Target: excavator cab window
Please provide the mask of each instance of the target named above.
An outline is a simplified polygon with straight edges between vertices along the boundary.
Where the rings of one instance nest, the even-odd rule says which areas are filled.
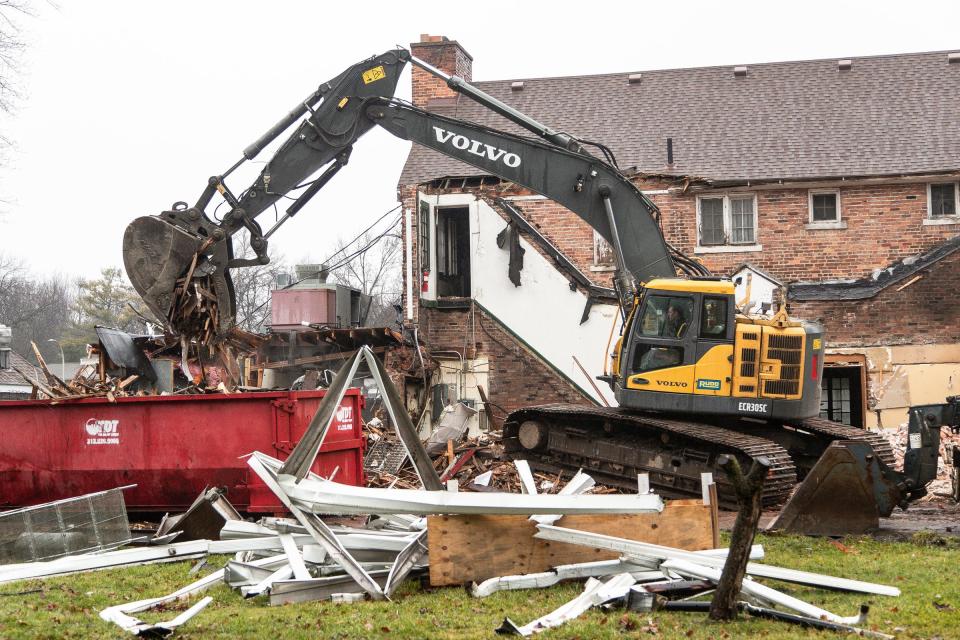
[[[637,341],[632,360],[632,372],[642,372],[676,366],[684,363],[687,355],[688,330],[693,320],[695,305],[694,298],[683,296],[656,294],[649,294],[645,298],[636,328]]]
[[[635,352],[633,372],[639,373],[676,366],[683,363],[684,355],[684,349],[680,346],[663,346],[651,344],[640,344]]]
[[[638,327],[638,331],[641,336],[648,337],[682,338],[686,332],[689,323],[692,317],[693,305],[693,300],[689,298],[660,295],[652,295],[647,297]]]
[[[724,297],[710,297],[708,296],[703,298],[700,327],[700,337],[713,340],[721,339],[725,337],[727,326],[727,320],[728,300]]]

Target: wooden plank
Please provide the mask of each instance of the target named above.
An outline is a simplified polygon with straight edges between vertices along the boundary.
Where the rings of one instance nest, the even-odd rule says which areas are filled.
[[[38,390],[50,398],[56,398],[62,396],[62,394],[55,394],[51,389],[34,378],[27,372],[20,369],[11,363],[10,366],[14,371],[21,375],[27,382],[31,384],[34,390]]]
[[[494,418],[492,410],[492,406],[487,397],[485,389],[483,386],[478,384],[477,389],[484,407],[484,411],[486,412],[487,418],[491,431],[498,431],[502,429],[502,425]]]
[[[618,558],[618,554],[572,545],[540,540],[533,537],[537,527],[525,515],[470,515],[466,516],[428,516],[430,568],[430,583],[435,586],[456,585],[500,576],[542,572],[558,565]],[[699,500],[675,500],[666,503],[664,511],[659,514],[575,515],[564,516],[555,524],[565,527],[691,550],[714,548],[714,535],[710,507]]]
[[[31,346],[36,359],[42,372],[46,379],[50,389],[62,396],[70,395],[71,390],[67,387],[66,383],[51,372],[47,364],[41,354],[35,342],[31,341]]]

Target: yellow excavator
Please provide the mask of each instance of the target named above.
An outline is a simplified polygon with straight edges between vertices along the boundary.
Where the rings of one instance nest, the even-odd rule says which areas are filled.
[[[789,318],[782,307],[770,316],[749,315],[737,307],[733,284],[669,245],[660,229],[658,209],[618,168],[610,148],[548,127],[462,80],[396,49],[357,63],[321,86],[243,152],[243,157],[225,173],[211,177],[194,205],[179,201],[169,211],[133,220],[124,236],[124,261],[130,280],[157,318],[165,319],[169,330],[189,339],[222,340],[235,321],[230,269],[267,262],[267,239],[293,216],[347,163],[355,141],[374,125],[543,195],[577,214],[610,243],[616,258],[615,295],[620,303],[622,327],[605,380],[613,388],[619,407],[556,405],[523,408],[509,415],[504,424],[504,445],[510,454],[527,458],[534,466],[555,471],[585,469],[602,481],[635,488],[637,473],[649,474],[651,486],[665,495],[699,495],[702,471],[716,473],[721,503],[732,503],[732,491],[716,465],[721,454],[737,455],[743,462],[764,455],[771,465],[764,496],[766,506],[781,505],[834,441],[851,441],[860,458],[846,466],[835,462],[825,473],[848,489],[859,481],[869,508],[882,515],[922,494],[930,474],[930,455],[935,473],[938,432],[921,424],[910,444],[924,462],[902,472],[894,471],[891,447],[878,435],[818,418],[824,346],[823,330],[817,324]],[[408,61],[531,134],[519,135],[422,110],[393,97],[399,76]],[[259,155],[270,142],[293,129],[251,186],[235,194],[224,181],[237,167]],[[231,235],[246,228],[256,258],[234,258]],[[255,218],[285,198],[292,201],[277,222],[265,232]],[[214,220],[207,210],[217,193],[229,207],[221,221]],[[207,304],[189,305],[182,294],[196,284]]]

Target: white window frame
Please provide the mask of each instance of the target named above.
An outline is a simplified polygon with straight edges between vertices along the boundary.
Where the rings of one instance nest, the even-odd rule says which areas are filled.
[[[842,216],[841,192],[837,189],[812,189],[808,191],[808,222],[805,228],[810,230],[825,229],[846,229],[847,225]],[[814,206],[813,201],[815,195],[834,195],[836,199],[836,206],[837,216],[836,220],[814,220]]]
[[[757,252],[762,250],[762,246],[757,242],[758,232],[758,203],[757,194],[753,192],[730,192],[698,195],[696,202],[696,246],[694,250],[694,254],[719,253]],[[701,211],[701,202],[706,199],[723,199],[723,219],[724,243],[717,245],[700,245]],[[753,241],[746,243],[735,243],[731,241],[733,227],[732,222],[731,199],[751,199],[753,207]]]
[[[924,225],[943,225],[960,224],[960,182],[945,180],[932,182],[926,185],[927,207],[927,215],[923,222]],[[933,217],[932,206],[932,185],[952,184],[954,188],[955,202],[955,215],[951,216],[947,216]]]

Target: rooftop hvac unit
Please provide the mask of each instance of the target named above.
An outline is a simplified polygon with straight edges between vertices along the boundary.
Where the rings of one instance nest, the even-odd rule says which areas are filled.
[[[311,281],[321,283],[325,283],[329,274],[329,271],[326,264],[303,264],[295,266],[296,276],[296,282],[301,283]]]
[[[291,275],[287,273],[280,273],[275,276],[275,289],[280,289],[288,287],[293,283],[293,279]]]

